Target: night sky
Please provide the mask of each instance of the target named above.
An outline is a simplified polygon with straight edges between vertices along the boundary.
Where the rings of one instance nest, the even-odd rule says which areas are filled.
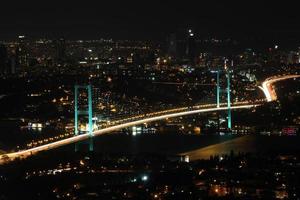
[[[150,1],[144,0],[137,1],[133,0],[112,0],[108,1],[100,0],[96,1],[90,0],[73,1],[67,0],[28,0],[26,1],[14,0],[1,2],[0,19],[0,39],[13,38],[17,35],[21,34],[25,34],[32,37],[55,37],[64,36],[68,38],[81,39],[96,39],[102,37],[109,37],[123,39],[163,39],[170,33],[190,27],[194,28],[199,35],[204,36],[245,37],[256,35],[260,36],[297,37],[300,35],[300,12],[298,12],[299,7],[295,2],[283,1],[278,2],[264,1],[230,1],[219,1],[185,0],[180,2],[168,0],[154,0]]]

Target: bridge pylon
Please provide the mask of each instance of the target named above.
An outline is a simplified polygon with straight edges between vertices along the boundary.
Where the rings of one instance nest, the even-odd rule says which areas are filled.
[[[221,107],[220,106],[220,72],[221,71],[217,70],[217,108]]]
[[[231,94],[230,85],[230,79],[231,75],[230,74],[230,70],[227,66],[226,59],[225,62],[225,69],[227,72],[227,104],[228,120],[227,118],[228,125],[228,129],[231,130],[232,126],[231,111],[231,97],[230,92]],[[232,61],[231,66],[233,66],[233,62]]]
[[[224,70],[217,69],[216,71],[212,71],[212,73],[216,73],[217,75],[216,95],[216,104],[218,109],[220,106],[220,93],[223,92],[227,94],[227,115],[228,113],[227,120],[227,124],[228,130],[231,130],[232,126],[231,109],[231,97],[230,92],[231,94],[230,83],[230,79],[231,75],[230,70],[227,64],[228,60],[226,59],[225,58],[224,65]],[[221,90],[220,83],[220,74],[222,71],[226,74],[227,84],[226,89]],[[231,62],[231,66],[233,66],[233,62]]]
[[[94,150],[93,141],[93,131],[92,112],[92,86],[90,85],[75,85],[74,90],[75,97],[74,98],[75,122],[74,127],[75,125],[75,135],[79,135],[80,133],[78,126],[79,124],[78,122],[79,116],[87,116],[88,118],[88,132],[90,137],[88,142],[89,144],[89,151],[93,151]],[[80,95],[80,91],[82,90],[86,90],[88,95],[88,98],[87,109],[82,109],[84,110],[79,109],[78,100]],[[75,151],[78,151],[78,143],[76,143],[75,146]]]
[[[220,106],[220,94],[221,90],[220,85],[220,71],[218,68],[216,71],[212,71],[210,72],[215,73],[217,74],[217,78],[216,93],[216,98],[217,108],[221,107]]]

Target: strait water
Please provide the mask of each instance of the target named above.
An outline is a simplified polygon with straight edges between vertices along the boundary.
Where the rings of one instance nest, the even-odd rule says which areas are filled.
[[[126,135],[113,135],[101,136],[95,139],[94,144],[95,151],[106,154],[137,154],[148,153],[168,155],[189,155],[190,160],[207,159],[212,155],[229,154],[232,150],[236,153],[240,152],[245,153],[252,152],[250,153],[271,154],[293,154],[300,155],[300,136],[262,136],[258,135],[236,136],[204,136],[169,134],[162,134],[160,135],[144,135],[135,137]],[[61,148],[60,151],[70,150],[74,150],[74,145],[70,145],[69,147]],[[87,143],[81,144],[81,149],[85,150],[88,148]]]
[[[148,153],[152,154],[175,155],[189,155],[190,160],[207,159],[212,155],[229,154],[232,150],[236,153],[241,152],[245,153],[249,152],[256,153],[292,153],[300,156],[300,136],[262,136],[258,135],[236,136],[199,135],[166,134],[159,134],[134,136],[122,134],[111,134],[94,138],[94,148],[96,152],[107,154],[141,154]],[[74,151],[74,143],[65,147],[62,147],[51,151],[54,153],[60,153]],[[81,151],[87,151],[88,147],[87,142],[81,142],[80,147]],[[2,138],[11,139],[12,135],[7,135],[8,132],[2,132]],[[3,139],[0,143],[3,143]]]

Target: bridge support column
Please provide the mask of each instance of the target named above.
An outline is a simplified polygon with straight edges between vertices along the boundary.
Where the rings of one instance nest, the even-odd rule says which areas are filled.
[[[221,107],[220,106],[220,72],[221,71],[217,70],[217,108]]]
[[[75,135],[76,137],[79,133],[78,128],[78,87],[76,84],[74,88],[75,89],[74,92],[75,97],[74,98],[74,109],[75,117],[74,115],[75,119],[74,124]],[[75,152],[79,151],[78,150],[78,146],[76,142],[75,144]]]
[[[79,115],[87,115],[88,117],[88,133],[90,137],[89,140],[89,151],[93,151],[94,150],[93,141],[93,131],[92,112],[92,89],[91,85],[83,86],[75,85],[75,89],[74,94],[75,95],[74,100],[75,118],[75,122],[74,127],[75,131],[75,135],[77,135],[79,134],[78,125],[78,119]],[[86,110],[79,110],[78,107],[78,103],[79,89],[83,89],[87,90],[88,98],[88,109]],[[75,150],[77,153],[78,149],[78,143],[76,143],[75,146]]]
[[[89,133],[90,138],[89,139],[89,150],[92,151],[94,150],[93,143],[93,130],[92,113],[92,89],[91,85],[88,85],[87,90],[88,88],[88,113]]]
[[[228,128],[230,131],[232,127],[231,114],[231,104],[230,89],[230,71],[231,70],[227,69],[227,100],[228,116]]]

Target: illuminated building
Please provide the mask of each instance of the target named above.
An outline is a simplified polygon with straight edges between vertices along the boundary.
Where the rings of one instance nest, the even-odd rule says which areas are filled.
[[[20,65],[22,71],[24,71],[28,65],[28,58],[29,56],[27,50],[26,41],[26,37],[22,35],[21,35],[19,36],[18,37],[18,46],[16,51],[17,65]]]
[[[190,63],[191,64],[195,64],[196,50],[196,46],[195,35],[192,29],[189,29],[188,32],[187,36],[186,47],[185,54]]]

